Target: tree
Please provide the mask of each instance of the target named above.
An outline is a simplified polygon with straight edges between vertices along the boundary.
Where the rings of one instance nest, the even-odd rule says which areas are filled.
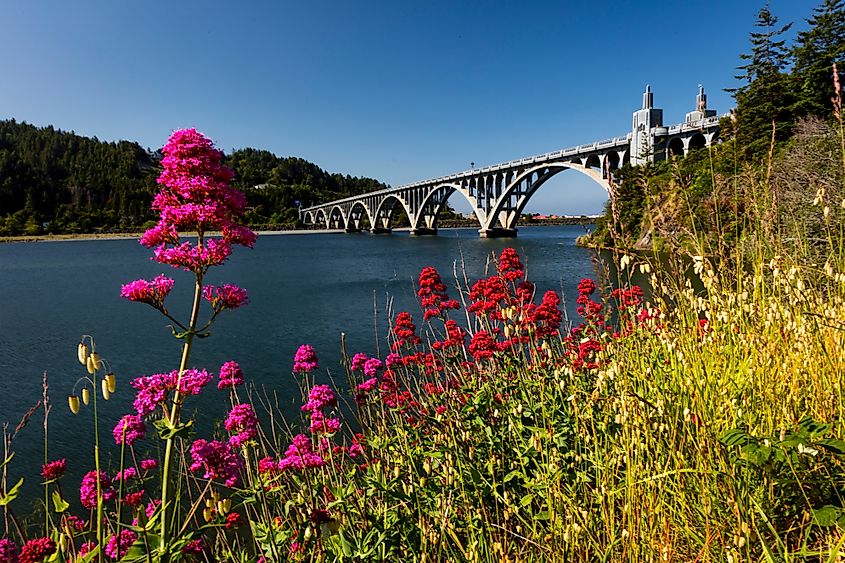
[[[737,131],[736,138],[738,145],[747,158],[755,159],[765,154],[768,149],[774,124],[776,141],[786,140],[791,134],[794,119],[793,109],[796,99],[792,80],[786,69],[789,62],[789,52],[783,39],[778,39],[791,28],[791,23],[778,28],[776,18],[766,5],[759,11],[755,25],[760,31],[750,33],[751,52],[740,56],[747,63],[737,68],[743,73],[736,76],[747,83],[733,91],[737,101]]]
[[[794,61],[793,73],[798,84],[798,98],[795,113],[801,115],[811,114],[824,117],[832,112],[831,98],[833,94],[832,67],[833,63],[838,63],[841,68],[845,68],[845,15],[845,0],[825,0],[814,11],[812,17],[806,20],[810,29],[798,33],[792,53]]]

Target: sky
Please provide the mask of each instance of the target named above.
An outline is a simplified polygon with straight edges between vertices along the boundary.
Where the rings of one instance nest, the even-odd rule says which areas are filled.
[[[664,109],[664,124],[679,123],[692,108],[699,83],[706,88],[710,108],[725,113],[734,104],[724,89],[735,86],[740,54],[749,50],[748,36],[764,0],[673,0],[559,1],[399,0],[228,1],[0,0],[0,118],[46,125],[105,140],[131,139],[150,149],[160,148],[174,129],[196,126],[225,151],[247,147],[266,149],[278,155],[302,157],[331,172],[371,177],[394,186],[478,167],[626,134],[646,84],[652,85],[656,107]],[[526,213],[598,214],[606,197],[600,186],[569,170],[544,185],[529,202]],[[782,23],[795,22],[789,36],[805,27],[816,0],[770,0],[770,8]],[[460,195],[449,200],[460,211]]]

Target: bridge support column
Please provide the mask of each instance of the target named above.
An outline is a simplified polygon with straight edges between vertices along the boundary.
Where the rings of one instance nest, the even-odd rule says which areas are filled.
[[[393,231],[389,228],[375,227],[369,230],[373,234],[389,234]]]
[[[361,231],[361,229],[360,228],[352,227],[348,227],[345,229],[345,233],[360,233]]]
[[[497,228],[485,229],[479,229],[479,234],[481,238],[512,238],[517,236],[517,229],[507,229],[501,228],[495,227]]]
[[[437,235],[437,229],[435,228],[419,227],[421,228],[412,229],[410,232],[411,236],[428,236]]]

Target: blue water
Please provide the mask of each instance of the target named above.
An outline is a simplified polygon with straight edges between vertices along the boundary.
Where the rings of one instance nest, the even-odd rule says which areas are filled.
[[[298,395],[291,373],[293,353],[301,343],[310,343],[319,351],[323,379],[333,375],[341,382],[345,378],[339,366],[341,333],[346,333],[347,351],[385,354],[384,337],[389,329],[388,310],[408,310],[421,321],[415,298],[415,281],[423,266],[436,266],[455,297],[453,271],[472,282],[484,275],[491,254],[513,245],[518,251],[539,294],[549,289],[564,293],[569,314],[574,318],[573,301],[580,278],[595,275],[590,251],[574,246],[575,238],[586,231],[582,226],[520,227],[518,239],[479,239],[476,230],[441,230],[437,237],[413,237],[399,232],[388,235],[352,234],[309,234],[260,237],[253,250],[238,248],[225,266],[210,271],[208,283],[235,283],[249,290],[250,305],[221,315],[209,338],[197,341],[191,364],[216,372],[223,362],[234,359],[242,365],[247,381],[277,394],[288,413],[295,412]],[[109,402],[100,403],[108,455],[118,455],[110,432],[118,418],[132,410],[133,389],[127,383],[134,377],[178,368],[182,343],[171,336],[167,320],[151,308],[119,298],[120,284],[163,273],[177,280],[167,305],[176,318],[186,318],[193,289],[192,275],[150,261],[151,252],[133,240],[98,240],[4,244],[0,249],[0,423],[10,422],[10,431],[41,395],[42,374],[46,369],[53,408],[50,418],[50,458],[68,457],[71,475],[80,475],[91,468],[92,425],[89,407],[74,417],[67,409],[66,397],[86,372],[76,359],[76,348],[82,334],[94,335],[99,352],[118,377],[118,389]],[[12,444],[17,456],[10,466],[12,475],[26,475],[31,487],[37,482],[43,453],[42,413],[38,413]],[[224,395],[210,386],[206,393],[188,402],[188,410],[197,410],[202,428],[226,415]]]

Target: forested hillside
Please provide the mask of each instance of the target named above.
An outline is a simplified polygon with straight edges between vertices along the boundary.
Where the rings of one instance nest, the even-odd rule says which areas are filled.
[[[0,121],[0,236],[51,233],[84,233],[135,229],[154,219],[150,205],[154,193],[160,155],[130,141],[106,142],[47,127],[37,127],[13,120]],[[278,157],[267,151],[245,148],[226,156],[226,163],[236,171],[235,184],[246,193],[249,205],[247,219],[252,226],[281,227],[297,227],[296,201],[304,205],[386,187],[376,180],[329,173],[312,163],[296,157]]]

